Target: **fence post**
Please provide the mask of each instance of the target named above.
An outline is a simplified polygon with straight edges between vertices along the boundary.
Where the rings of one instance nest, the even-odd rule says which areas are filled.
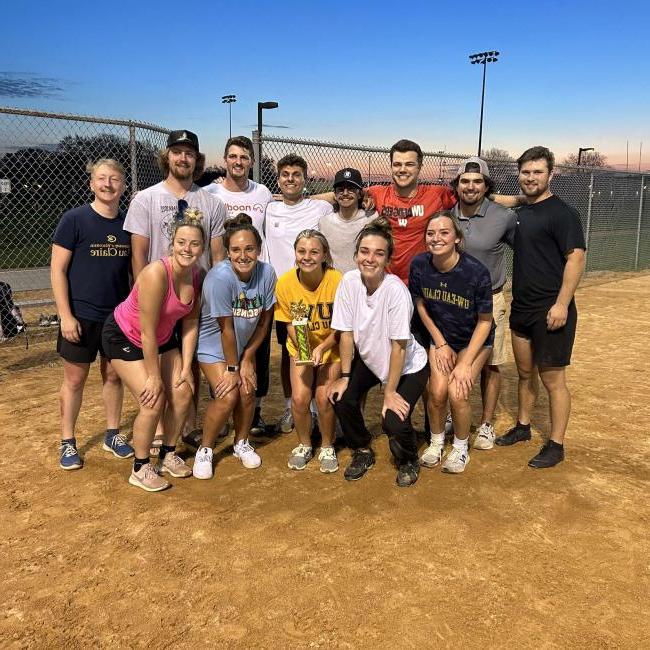
[[[252,139],[254,152],[254,156],[255,160],[253,168],[253,180],[256,182],[261,183],[261,163],[262,165],[261,156],[261,150],[259,132],[257,129],[252,132]]]
[[[592,219],[592,203],[594,191],[594,176],[592,171],[590,176],[589,191],[588,202],[587,217],[585,239],[587,250],[586,268],[589,261],[590,245],[591,217]]]
[[[639,251],[640,243],[641,224],[642,218],[643,204],[644,194],[645,176],[641,176],[640,194],[638,215],[637,232],[636,245],[635,252],[634,271],[638,270]]]
[[[134,123],[129,123],[129,147],[130,157],[131,179],[131,194],[134,195],[138,190],[137,157],[136,136]]]

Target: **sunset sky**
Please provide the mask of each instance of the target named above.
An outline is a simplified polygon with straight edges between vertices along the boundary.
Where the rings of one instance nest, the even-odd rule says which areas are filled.
[[[482,66],[469,65],[468,54],[485,50],[500,50],[499,62],[488,66],[483,146],[503,148],[515,156],[530,145],[543,144],[554,150],[559,160],[583,147],[594,147],[607,156],[609,163],[625,166],[628,140],[631,169],[639,169],[639,142],[643,142],[642,168],[650,168],[650,84],[643,44],[647,42],[650,14],[647,2],[493,2],[477,3],[398,2],[256,2],[132,3],[85,3],[64,1],[46,4],[13,3],[3,10],[3,46],[0,55],[0,105],[140,120],[171,128],[187,128],[197,132],[210,162],[216,162],[228,133],[228,109],[220,102],[221,95],[235,93],[239,100],[232,106],[233,133],[250,134],[256,120],[256,101],[278,101],[279,109],[265,113],[265,130],[276,135],[387,147],[402,136],[418,141],[426,150],[473,154],[477,148]]]

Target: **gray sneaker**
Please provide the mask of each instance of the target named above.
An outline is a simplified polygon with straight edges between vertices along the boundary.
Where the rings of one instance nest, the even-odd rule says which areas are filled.
[[[334,447],[322,447],[318,457],[320,464],[320,471],[323,473],[332,473],[338,471],[339,467],[336,453]]]
[[[313,452],[312,447],[300,443],[297,447],[292,450],[288,463],[288,468],[296,470],[304,470],[308,463],[313,457]]]
[[[291,408],[287,407],[284,411],[276,426],[277,430],[283,433],[288,433],[292,431],[294,427],[293,417],[292,415]]]
[[[477,435],[474,441],[473,445],[473,449],[486,450],[492,449],[494,445],[495,433],[493,425],[489,423],[485,422],[477,429]]]

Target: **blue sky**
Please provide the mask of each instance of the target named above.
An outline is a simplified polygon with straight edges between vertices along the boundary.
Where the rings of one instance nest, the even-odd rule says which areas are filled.
[[[643,168],[650,168],[650,85],[645,47],[650,19],[649,3],[600,1],[447,3],[411,1],[341,2],[202,2],[63,2],[38,4],[14,2],[3,10],[3,46],[0,53],[0,105],[141,120],[172,128],[188,128],[197,132],[210,162],[216,162],[228,132],[228,111],[219,98],[233,92],[239,99],[233,107],[233,133],[250,133],[256,120],[256,101],[278,100],[280,108],[265,113],[265,119],[267,132],[294,137],[385,146],[404,136],[419,141],[426,150],[471,153],[476,150],[481,86],[481,67],[468,64],[469,53],[499,49],[501,59],[488,67],[483,147],[499,147],[515,154],[536,143],[552,147],[558,158],[589,145],[606,154],[610,162],[624,164],[627,139],[632,169],[638,166],[639,141],[644,141]]]

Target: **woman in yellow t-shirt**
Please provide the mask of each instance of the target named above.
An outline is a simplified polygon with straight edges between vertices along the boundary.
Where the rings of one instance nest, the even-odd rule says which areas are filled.
[[[332,311],[336,290],[342,277],[341,273],[333,268],[329,244],[323,234],[316,230],[308,229],[298,234],[294,244],[297,266],[281,276],[276,286],[275,320],[287,323],[288,334],[286,348],[291,358],[290,371],[292,394],[292,413],[300,444],[291,452],[288,464],[290,469],[303,470],[312,457],[310,401],[315,398],[322,441],[319,457],[321,472],[330,473],[339,470],[334,447],[335,416],[332,405],[327,398],[327,389],[330,383],[340,376],[340,363],[337,334],[331,329]],[[302,318],[306,319],[306,325],[295,327],[291,323]],[[301,364],[301,356],[308,356],[309,362]],[[304,333],[308,333],[309,353],[304,338]]]

